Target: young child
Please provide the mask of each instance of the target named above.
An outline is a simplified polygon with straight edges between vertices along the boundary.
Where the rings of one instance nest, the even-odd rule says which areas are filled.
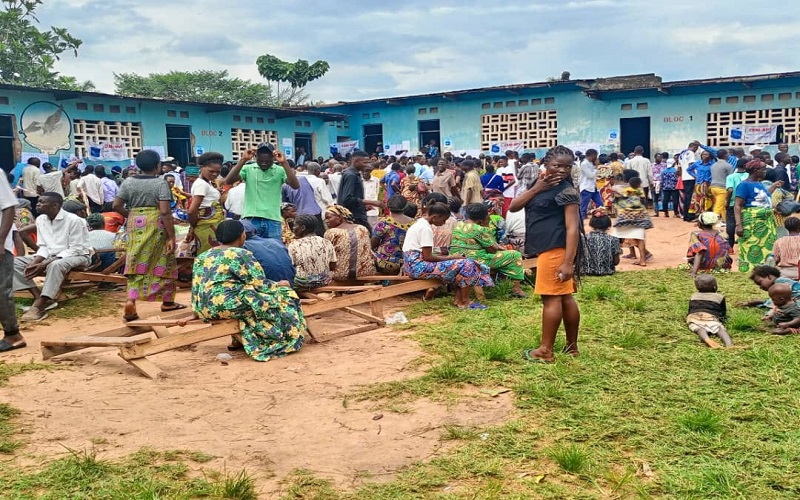
[[[179,209],[186,210],[187,206],[187,202],[189,195],[180,188],[181,187],[176,186],[174,174],[168,174],[164,177],[169,186],[174,198],[173,209],[177,208]]]
[[[800,300],[800,282],[788,278],[782,277],[779,269],[773,266],[761,265],[755,267],[749,278],[763,290],[768,292],[774,284],[786,284],[790,286],[794,300]],[[768,308],[772,307],[772,303],[771,299],[764,300],[757,299],[736,304],[742,307],[763,307]]]
[[[726,318],[726,303],[724,295],[717,293],[717,282],[713,275],[704,274],[696,277],[695,282],[697,292],[692,295],[689,302],[688,314],[686,320],[689,329],[699,337],[701,341],[712,348],[720,348],[719,344],[711,339],[709,335],[717,335],[726,347],[731,347],[733,343],[726,329],[723,324]]]
[[[535,290],[536,294],[541,296],[543,304],[541,342],[539,348],[526,350],[523,357],[532,362],[554,363],[554,345],[559,326],[563,322],[566,334],[566,344],[564,352],[573,356],[578,356],[578,334],[580,322],[580,312],[573,295],[576,291],[576,277],[580,276],[580,259],[583,225],[579,214],[580,196],[570,180],[574,157],[573,151],[563,146],[556,146],[548,151],[542,161],[544,170],[533,186],[512,201],[509,211],[525,210],[526,224],[525,255],[534,255],[538,257]]]
[[[604,208],[600,207],[595,209],[591,214],[589,225],[593,230],[585,237],[586,250],[582,256],[582,266],[586,276],[597,276],[614,275],[616,266],[620,263],[621,249],[619,239],[609,234],[608,230],[612,224],[611,220]]]
[[[800,333],[800,308],[792,295],[792,290],[790,285],[785,283],[776,283],[769,290],[770,299],[772,300],[772,310],[761,320],[766,321],[771,321],[776,327],[771,333],[782,335],[793,333]]]
[[[777,239],[773,247],[773,253],[776,264],[780,271],[782,276],[788,278],[798,280],[798,263],[800,263],[800,219],[793,217],[787,217],[784,222],[784,226],[789,234]]]

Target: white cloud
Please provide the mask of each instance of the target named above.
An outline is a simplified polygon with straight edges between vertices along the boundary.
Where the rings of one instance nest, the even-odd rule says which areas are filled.
[[[473,0],[351,0],[346,3],[317,0],[298,0],[278,5],[272,2],[200,0],[50,0],[39,12],[43,25],[63,26],[85,41],[77,59],[66,55],[57,67],[66,74],[93,80],[101,91],[113,91],[113,72],[152,73],[172,70],[227,69],[234,76],[260,81],[254,59],[267,52],[284,59],[328,60],[332,68],[324,78],[308,86],[313,99],[334,102],[537,81],[569,70],[575,79],[639,73],[657,73],[666,80],[702,78],[790,70],[797,60],[792,43],[800,16],[795,0],[775,0],[757,9],[743,0],[721,2],[624,0],[572,0],[563,3],[539,0],[507,0],[501,3]]]

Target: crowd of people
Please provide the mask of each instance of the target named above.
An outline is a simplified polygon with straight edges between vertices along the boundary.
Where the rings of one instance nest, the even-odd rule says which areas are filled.
[[[403,274],[415,279],[436,279],[454,292],[453,306],[468,311],[488,308],[470,290],[492,286],[500,279],[510,282],[511,297],[525,299],[523,259],[537,257],[535,292],[543,299],[542,345],[525,353],[530,361],[552,362],[556,332],[563,322],[567,337],[566,353],[577,355],[580,314],[573,296],[580,275],[611,275],[624,257],[643,267],[653,258],[645,243],[654,217],[675,215],[698,225],[688,244],[687,264],[693,275],[731,268],[733,247],[738,244],[739,270],[747,271],[766,263],[778,265],[781,273],[796,279],[800,245],[800,218],[796,218],[797,158],[780,151],[774,159],[757,148],[717,150],[694,141],[679,154],[657,153],[651,162],[639,146],[629,153],[574,152],[560,145],[539,159],[534,154],[509,151],[497,156],[462,157],[428,148],[416,155],[387,156],[355,151],[345,157],[294,162],[266,142],[242,153],[237,162],[227,161],[221,153],[207,152],[182,169],[150,150],[140,151],[134,167],[122,169],[72,163],[62,170],[31,157],[13,189],[0,179],[1,233],[7,248],[0,268],[1,312],[5,334],[0,351],[24,347],[11,298],[14,291],[29,290],[35,301],[19,321],[40,322],[57,304],[58,291],[71,270],[111,265],[115,251],[124,251],[127,292],[123,321],[138,320],[137,301],[160,301],[163,312],[189,307],[175,301],[176,281],[193,281],[191,308],[200,319],[238,318],[246,351],[254,359],[265,360],[298,350],[303,342],[304,323],[297,293],[360,278]],[[786,226],[787,235],[778,240],[778,223]],[[32,280],[44,275],[42,288]],[[428,290],[426,300],[438,291]]]

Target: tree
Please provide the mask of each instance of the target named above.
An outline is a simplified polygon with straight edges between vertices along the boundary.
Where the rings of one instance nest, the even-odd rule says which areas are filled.
[[[152,74],[145,76],[129,73],[114,74],[116,89],[116,93],[124,96],[163,99],[181,101],[205,102],[246,106],[273,106],[277,105],[268,85],[230,77],[227,71],[200,70],[192,72],[173,71],[165,74]]]
[[[302,104],[310,97],[302,92],[304,88],[308,83],[324,76],[330,68],[329,63],[320,59],[311,65],[305,60],[299,60],[294,63],[289,63],[269,54],[265,54],[259,57],[256,62],[259,72],[269,83],[270,89],[274,81],[276,85],[276,97],[280,105],[288,106]],[[290,87],[281,90],[280,82],[289,83]]]
[[[0,83],[29,86],[41,88],[53,88],[69,90],[94,90],[94,85],[89,81],[81,83],[75,78],[61,75],[53,69],[56,62],[64,52],[71,51],[77,58],[77,52],[82,43],[80,39],[74,37],[64,28],[52,27],[46,31],[40,31],[37,26],[39,21],[34,12],[37,7],[43,4],[43,0],[0,0],[1,9],[0,14]]]

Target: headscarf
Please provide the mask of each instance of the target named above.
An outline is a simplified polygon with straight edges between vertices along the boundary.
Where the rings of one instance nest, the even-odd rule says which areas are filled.
[[[326,211],[338,216],[347,222],[354,223],[353,216],[350,210],[340,205],[336,204],[327,208]]]
[[[701,225],[706,226],[713,226],[719,222],[719,215],[713,212],[704,212],[699,215],[698,219]]]
[[[749,173],[756,169],[763,167],[766,165],[761,159],[754,159],[750,161],[745,165],[745,171]]]
[[[597,218],[607,216],[608,214],[607,210],[603,207],[597,207],[591,212],[591,216]]]

